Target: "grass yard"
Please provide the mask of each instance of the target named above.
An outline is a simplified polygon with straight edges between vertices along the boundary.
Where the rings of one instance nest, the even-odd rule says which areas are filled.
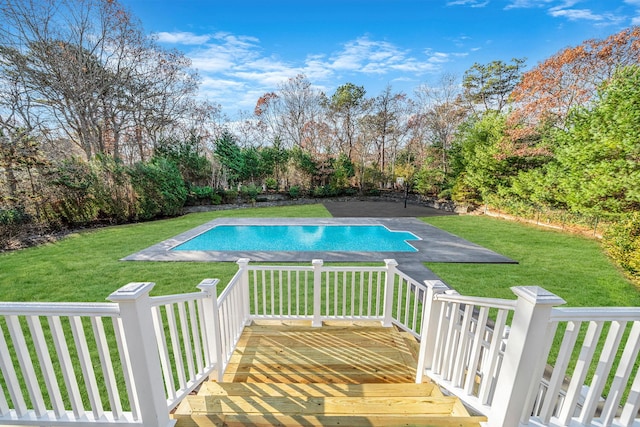
[[[72,234],[59,242],[9,253],[0,254],[0,301],[104,301],[108,295],[127,283],[148,281],[157,283],[151,295],[161,295],[197,291],[196,286],[203,278],[220,278],[219,292],[237,271],[236,263],[171,262],[124,262],[119,259],[216,218],[227,217],[329,217],[330,213],[320,204],[299,206],[229,210],[192,214],[172,219],[111,227]]]
[[[213,219],[223,217],[329,217],[329,213],[321,204],[311,205],[219,211],[186,215],[175,219],[111,227],[72,234],[59,242],[0,255],[0,301],[104,301],[109,294],[127,283],[135,281],[155,281],[154,295],[189,292],[204,278],[220,278],[220,291],[237,270],[235,263],[161,262],[123,262],[119,259]],[[540,285],[567,300],[569,306],[640,306],[640,293],[613,265],[602,252],[598,241],[517,223],[480,216],[448,216],[427,218],[429,223],[519,261],[518,265],[444,264],[429,263],[428,267],[463,294],[507,298],[515,298],[509,288],[518,285]]]
[[[518,261],[518,265],[456,264],[428,263],[428,267],[463,295],[480,296],[515,299],[509,287],[538,285],[567,300],[567,306],[640,306],[640,292],[610,261],[602,251],[597,240],[525,224],[481,216],[447,216],[427,218],[426,222]]]

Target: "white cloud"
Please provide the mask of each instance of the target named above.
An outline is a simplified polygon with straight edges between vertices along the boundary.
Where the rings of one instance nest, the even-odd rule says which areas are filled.
[[[505,10],[520,8],[530,8],[543,7],[552,2],[554,0],[511,0],[509,4],[505,8]]]
[[[210,39],[210,35],[197,35],[190,32],[160,32],[155,34],[157,38],[158,42],[162,43],[173,44],[194,45],[198,45],[206,43]]]
[[[563,9],[559,7],[549,9],[549,14],[554,17],[563,17],[573,21],[578,20],[582,20],[601,21],[606,19],[601,15],[594,14],[591,10],[587,9]]]
[[[469,6],[473,8],[479,8],[484,7],[488,5],[490,1],[488,0],[452,0],[447,2],[447,6]]]
[[[221,32],[207,35],[199,35],[191,33],[176,32],[172,33],[158,33],[158,41],[162,43],[186,45],[183,50],[201,76],[201,93],[209,99],[222,105],[226,110],[253,109],[258,98],[266,92],[277,90],[278,85],[288,78],[302,73],[317,87],[329,92],[334,89],[336,84],[365,75],[397,82],[418,80],[426,74],[438,74],[442,69],[442,65],[466,54],[426,50],[420,53],[404,49],[386,40],[375,40],[366,35],[346,42],[335,52],[312,53],[300,58],[284,58],[265,52],[260,40],[256,38]]]

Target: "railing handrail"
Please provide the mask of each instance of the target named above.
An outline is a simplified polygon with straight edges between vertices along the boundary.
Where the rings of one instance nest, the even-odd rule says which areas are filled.
[[[201,292],[191,292],[193,293],[177,294],[167,295],[151,297],[151,305],[154,307],[168,304],[172,304],[184,302],[195,301],[206,298],[205,294]]]
[[[551,311],[550,321],[554,322],[575,321],[579,321],[583,322],[590,321],[635,321],[640,320],[640,307],[594,307],[590,308],[580,307],[556,307]]]
[[[514,310],[516,306],[516,300],[510,300],[494,298],[467,296],[456,294],[441,293],[434,296],[434,299],[438,301],[463,304],[468,304],[476,306],[499,309]]]
[[[86,412],[88,418],[76,417],[63,421],[45,417],[33,422],[44,426],[82,424],[158,425],[151,415],[163,412],[162,417],[168,417],[168,409],[215,370],[220,381],[244,327],[251,319],[264,318],[279,319],[312,318],[314,327],[328,319],[381,321],[386,326],[394,324],[422,339],[419,358],[425,357],[427,346],[430,355],[419,363],[423,372],[433,376],[468,403],[482,405],[489,418],[488,426],[511,425],[518,415],[523,422],[529,418],[540,378],[547,389],[565,396],[557,385],[565,376],[565,367],[555,366],[553,381],[543,379],[543,372],[555,330],[560,322],[567,322],[567,329],[577,337],[581,321],[595,331],[594,338],[612,322],[607,352],[614,354],[625,327],[632,328],[632,343],[626,348],[616,375],[616,391],[624,390],[624,384],[618,384],[630,376],[640,340],[640,307],[557,308],[562,300],[538,287],[513,288],[518,300],[466,296],[448,292],[443,283],[435,281],[418,282],[397,269],[395,261],[385,260],[386,266],[327,266],[317,259],[309,266],[251,265],[245,258],[238,261],[239,268],[218,298],[216,290],[217,280],[202,281],[198,292],[150,297],[151,283],[132,283],[109,296],[110,302],[97,303],[0,302],[0,316],[5,316],[9,332],[31,339],[42,349],[46,349],[39,317],[48,317],[55,337],[63,337],[60,317],[79,336],[84,328],[98,330],[103,357],[108,355],[101,318],[112,319],[133,412],[99,410]],[[571,413],[563,418],[587,425],[594,413],[601,388],[592,387],[587,397],[590,414],[573,419]],[[6,408],[0,417],[0,423],[23,423],[32,411],[21,403],[15,418]],[[261,301],[270,309],[252,314],[249,302],[259,294],[250,293],[250,286],[260,286],[256,292],[264,291]],[[156,390],[175,389],[171,379],[162,388],[161,379],[178,375],[180,385],[166,400]],[[627,402],[621,419],[634,421],[636,404]],[[566,395],[572,406],[583,380],[578,374],[576,383]],[[613,419],[618,402],[607,398],[605,408]],[[545,416],[550,417],[549,407],[557,402],[540,398]],[[27,347],[19,336],[20,357],[28,361]],[[168,334],[164,336],[160,315],[166,317]],[[33,388],[38,386],[37,376],[28,374]],[[38,402],[37,411],[51,413]],[[17,380],[11,383],[12,391],[21,386]],[[2,344],[3,355],[13,348]],[[157,350],[168,354],[162,361]],[[517,340],[508,339],[508,328]],[[602,365],[602,378],[609,370]],[[29,327],[37,336],[28,336]],[[56,412],[65,411],[59,403]],[[148,335],[153,329],[158,336]],[[131,393],[132,384],[138,392]]]
[[[288,266],[266,265],[258,265],[248,264],[248,271],[313,271],[313,267],[309,266]]]
[[[51,316],[79,316],[94,317],[107,316],[112,317],[119,315],[119,309],[118,304],[112,303],[81,303],[59,302],[0,302],[0,315],[18,315]]]
[[[218,297],[218,304],[220,304],[225,300],[227,299],[228,295],[232,292],[234,287],[240,283],[243,272],[239,269],[234,275],[222,292]]]

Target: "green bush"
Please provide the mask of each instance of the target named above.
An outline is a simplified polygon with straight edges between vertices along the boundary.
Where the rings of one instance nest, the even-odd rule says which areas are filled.
[[[96,201],[94,191],[97,179],[89,164],[77,158],[73,158],[62,162],[50,171],[49,182],[51,193],[50,199],[43,207],[43,215],[49,225],[54,227],[86,225],[93,222],[97,219],[99,211],[99,205]]]
[[[6,209],[0,209],[0,225],[8,226],[15,225],[25,224],[31,222],[31,217],[25,212],[23,208],[10,208]]]
[[[234,190],[230,189],[225,191],[224,192],[222,196],[222,200],[224,203],[228,203],[232,204],[237,202],[238,194],[238,192]]]
[[[612,258],[615,262],[632,275],[635,279],[640,279],[640,214],[637,212],[628,215],[608,228],[607,232],[603,235],[603,246],[605,250]]]
[[[316,186],[315,188],[314,186],[312,193],[313,197],[317,198],[321,198],[326,196],[325,189],[325,187],[323,186]]]
[[[300,187],[298,186],[292,186],[291,188],[290,186],[288,193],[291,198],[295,199],[299,197],[300,193]]]
[[[251,184],[247,186],[243,186],[241,189],[241,196],[246,200],[255,200],[257,196],[261,193],[261,188],[257,187],[255,184]]]
[[[133,185],[137,193],[139,206],[138,217],[142,219],[150,219],[163,216],[174,216],[180,214],[187,197],[187,190],[181,174],[176,165],[171,161],[161,157],[154,157],[150,162],[135,164],[130,173]]]
[[[186,202],[186,205],[192,206],[196,205],[207,204],[219,205],[222,201],[222,196],[216,191],[212,188],[207,186],[190,186]]]
[[[277,191],[278,187],[278,181],[274,178],[270,177],[265,180],[265,183],[266,187],[268,190]]]
[[[108,156],[99,155],[89,163],[92,173],[96,178],[90,190],[96,206],[98,210],[97,219],[111,223],[125,223],[136,217],[136,198],[135,191],[132,186],[128,168],[121,160]]]

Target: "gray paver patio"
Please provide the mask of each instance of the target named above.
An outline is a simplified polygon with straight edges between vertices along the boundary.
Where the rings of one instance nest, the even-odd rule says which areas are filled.
[[[439,279],[429,270],[423,266],[423,262],[474,263],[515,263],[515,261],[447,232],[427,224],[415,218],[236,218],[219,218],[124,258],[125,261],[174,261],[233,262],[241,258],[248,258],[253,262],[292,262],[305,263],[317,258],[329,262],[380,262],[386,259],[394,259],[398,262],[400,270],[417,280]],[[365,251],[333,252],[299,251],[295,252],[273,251],[171,251],[172,248],[204,232],[217,225],[364,225],[382,225],[391,230],[412,232],[423,240],[410,241],[418,252],[371,252]]]

